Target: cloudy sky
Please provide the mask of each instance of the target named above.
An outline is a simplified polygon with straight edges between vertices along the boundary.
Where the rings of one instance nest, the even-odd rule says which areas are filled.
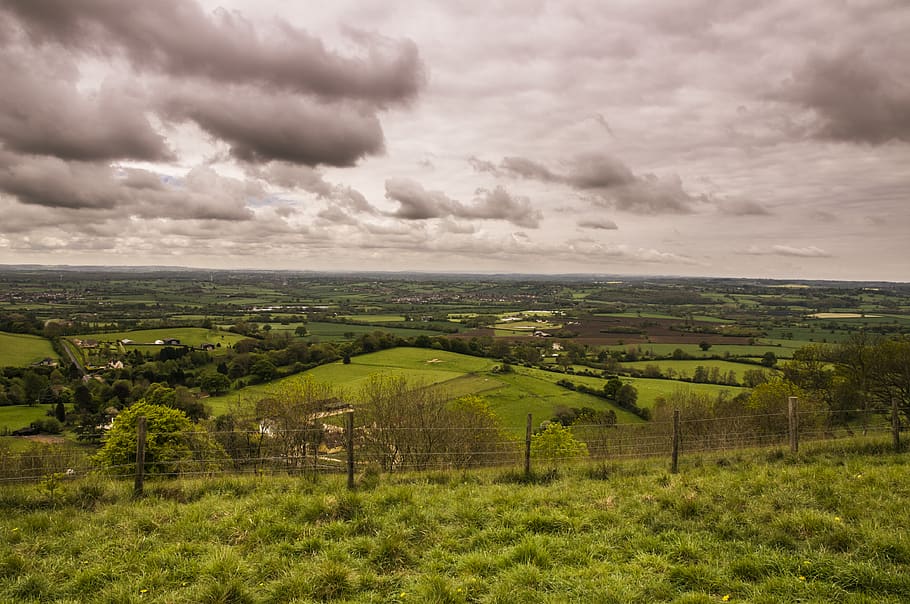
[[[570,2],[529,0],[417,2],[366,0],[315,3],[286,0],[0,0],[0,263],[163,265],[229,268],[693,275],[910,281],[910,4],[906,0],[702,1],[579,0]]]

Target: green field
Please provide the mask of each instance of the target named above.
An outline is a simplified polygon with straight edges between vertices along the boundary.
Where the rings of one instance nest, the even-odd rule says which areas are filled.
[[[383,327],[326,322],[313,321],[306,324],[309,340],[342,341],[351,339],[360,335],[367,334],[380,330],[402,338],[411,338],[423,335],[435,336],[440,335],[439,331],[382,326]]]
[[[299,380],[309,376],[318,381],[336,386],[341,395],[356,400],[360,389],[371,376],[378,374],[402,376],[413,384],[437,385],[453,398],[470,394],[482,395],[501,419],[505,427],[515,434],[524,434],[527,413],[532,413],[538,422],[551,418],[557,406],[589,407],[601,410],[614,409],[621,423],[642,421],[632,414],[616,408],[602,398],[575,392],[554,384],[566,375],[517,366],[508,375],[490,371],[499,363],[489,359],[423,348],[398,348],[354,357],[349,365],[337,362],[315,368],[285,380]],[[235,403],[250,404],[277,386],[281,382],[250,387],[206,400],[214,415],[225,413]]]
[[[754,345],[722,344],[714,344],[708,351],[704,351],[696,344],[679,344],[637,343],[605,347],[609,350],[627,351],[631,348],[646,354],[657,356],[671,356],[678,348],[693,358],[708,358],[726,355],[737,357],[759,358],[768,352],[772,352],[779,358],[789,358],[795,350],[804,345],[813,343],[808,341],[782,340],[762,340]]]
[[[819,444],[802,450],[799,458],[763,451],[682,457],[678,476],[667,473],[667,459],[561,466],[555,478],[522,484],[502,470],[383,475],[371,481],[358,475],[358,491],[345,492],[343,477],[223,477],[150,481],[143,499],[131,499],[132,482],[90,478],[0,487],[0,602],[107,602],[280,604],[284,602],[510,604],[518,603],[691,604],[731,602],[896,604],[910,601],[910,517],[905,510],[910,491],[910,457],[882,452],[887,446],[871,441],[867,444]]]
[[[694,375],[696,368],[700,366],[710,369],[717,368],[722,375],[732,371],[740,381],[745,371],[754,370],[774,371],[757,364],[749,364],[713,359],[705,359],[703,360],[659,360],[628,362],[622,363],[622,367],[628,369],[636,369],[643,372],[648,365],[656,365],[664,372],[671,368],[677,376],[684,374],[690,378]]]
[[[616,407],[602,398],[570,390],[557,385],[557,381],[564,379],[600,390],[606,382],[603,378],[569,374],[516,366],[511,373],[504,374],[491,371],[498,363],[489,359],[420,348],[398,348],[354,357],[349,365],[337,361],[285,379],[290,381],[304,379],[308,375],[317,381],[335,386],[341,396],[356,401],[360,389],[371,376],[378,374],[402,376],[414,384],[439,385],[451,398],[471,394],[482,395],[512,433],[523,434],[527,414],[532,413],[535,423],[551,418],[557,407],[589,407],[599,410],[615,410],[619,423],[636,423],[642,421],[632,413]],[[668,395],[681,388],[716,395],[725,390],[731,397],[745,390],[738,387],[688,383],[664,379],[622,378],[635,386],[639,393],[638,405],[643,408],[653,407],[657,398]],[[220,396],[206,399],[214,415],[225,413],[236,403],[251,404],[280,385],[280,381],[275,383],[252,386]],[[726,365],[747,369],[751,366],[715,361]]]
[[[0,432],[5,430],[12,431],[29,426],[33,422],[45,418],[49,409],[49,405],[36,405],[32,406],[20,405],[13,405],[11,406],[0,406]]]
[[[721,392],[726,391],[732,396],[748,390],[744,388],[722,385],[690,383],[666,379],[657,379],[622,377],[621,380],[634,386],[638,392],[638,406],[644,408],[652,408],[658,397],[664,397],[680,389],[706,393],[714,397]],[[560,379],[565,379],[577,384],[583,384],[591,388],[602,389],[606,382],[604,378],[540,371],[546,380],[555,382]]]
[[[363,314],[361,315],[347,315],[339,316],[339,319],[356,321],[370,323],[405,322],[405,317],[401,315],[383,314]]]
[[[101,342],[112,342],[129,339],[138,344],[149,343],[170,338],[177,338],[182,345],[199,346],[204,343],[220,344],[224,346],[229,346],[245,338],[245,336],[220,330],[210,330],[202,328],[183,328],[168,328],[152,329],[117,332],[93,333],[74,336],[70,339],[95,340]]]
[[[58,359],[58,355],[54,350],[49,340],[42,337],[31,335],[0,332],[0,367],[11,366],[22,367],[27,366],[47,358]]]
[[[211,406],[213,414],[225,413],[236,401],[253,401],[263,396],[284,381],[292,381],[311,377],[319,382],[330,384],[337,388],[341,397],[356,398],[362,385],[373,375],[386,374],[404,377],[414,384],[444,384],[472,373],[489,371],[496,364],[491,360],[422,348],[396,348],[389,350],[353,357],[350,364],[345,365],[340,361],[317,367],[309,371],[269,384],[252,386],[222,396],[207,398],[206,403]],[[463,394],[463,384],[459,384],[459,395]]]

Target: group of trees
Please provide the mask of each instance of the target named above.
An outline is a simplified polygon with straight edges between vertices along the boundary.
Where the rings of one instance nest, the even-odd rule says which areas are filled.
[[[795,351],[792,359],[779,365],[781,374],[773,376],[766,376],[747,393],[732,397],[724,393],[712,396],[682,388],[657,400],[652,414],[657,424],[670,422],[674,408],[679,410],[689,436],[709,438],[735,434],[754,439],[786,434],[788,427],[788,397],[798,397],[801,431],[829,431],[839,427],[850,429],[865,427],[874,416],[890,413],[892,402],[896,404],[905,421],[910,421],[910,338],[872,338],[858,332],[837,345],[809,345]]]
[[[910,336],[893,338],[873,337],[861,332],[834,346],[813,345],[804,347],[795,352],[792,360],[782,367],[785,379],[803,389],[808,395],[817,400],[827,409],[833,422],[844,423],[858,418],[863,419],[870,413],[889,410],[893,400],[906,420],[910,420]]]
[[[325,423],[342,405],[333,386],[306,379],[283,383],[250,407],[235,409],[208,422],[195,423],[181,410],[176,408],[164,385],[117,415],[96,459],[105,466],[127,473],[134,470],[137,417],[146,416],[148,428],[147,458],[153,471],[169,473],[182,463],[200,471],[230,464],[237,470],[281,469],[293,472],[312,467],[319,452],[342,444],[337,423]],[[356,397],[356,444],[360,458],[377,464],[385,470],[475,467],[517,458],[518,445],[503,429],[498,418],[480,397],[470,396],[452,399],[438,387],[410,383],[403,377],[380,375],[370,378]]]

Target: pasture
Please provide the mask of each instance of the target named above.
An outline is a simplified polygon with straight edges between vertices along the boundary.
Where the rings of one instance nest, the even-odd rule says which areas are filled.
[[[510,604],[518,602],[595,602],[611,604],[746,602],[835,602],[895,604],[910,601],[909,547],[910,519],[904,507],[910,492],[908,456],[883,453],[873,441],[863,446],[820,444],[802,451],[799,458],[759,451],[683,457],[680,475],[668,475],[665,460],[564,464],[555,475],[521,483],[504,470],[358,476],[358,491],[346,492],[342,477],[224,477],[152,481],[146,485],[147,497],[131,500],[131,482],[92,477],[30,485],[5,485],[0,491],[0,602],[280,603],[284,602]]]
[[[58,355],[54,350],[49,340],[39,336],[23,334],[0,332],[0,367],[12,366],[19,367],[27,366],[47,358],[58,359]]]
[[[146,344],[165,339],[174,338],[178,339],[181,345],[199,346],[205,343],[220,344],[224,347],[232,345],[246,337],[242,335],[215,329],[211,330],[202,328],[181,327],[179,328],[164,328],[114,332],[91,333],[74,336],[70,339],[94,340],[101,342],[112,342],[127,339],[132,340],[138,344]]]
[[[708,359],[714,357],[723,356],[759,358],[768,352],[772,352],[779,358],[790,358],[794,350],[812,342],[806,341],[784,340],[762,340],[752,345],[742,344],[715,344],[707,351],[703,351],[697,343],[643,343],[639,342],[604,347],[610,350],[625,352],[632,350],[640,354],[647,354],[653,356],[671,356],[678,348],[691,357]]]
[[[48,405],[12,405],[8,406],[0,406],[0,432],[12,431],[29,426],[33,422],[47,417],[47,413],[50,408]]]
[[[404,377],[414,385],[427,385],[444,384],[470,374],[489,371],[496,363],[490,360],[430,349],[418,348],[396,348],[374,353],[353,357],[350,364],[345,364],[340,361],[317,367],[306,372],[267,384],[251,386],[217,397],[205,399],[215,415],[227,412],[231,405],[239,401],[249,402],[264,396],[283,382],[310,378],[322,383],[330,384],[337,390],[339,397],[356,398],[362,386],[372,375],[385,374]],[[459,386],[460,393],[464,391],[462,382]]]
[[[730,372],[735,373],[737,380],[741,380],[745,371],[754,370],[763,370],[770,373],[775,371],[757,364],[740,363],[715,359],[706,359],[702,360],[656,360],[629,362],[622,363],[623,368],[644,371],[650,366],[657,366],[665,376],[670,372],[677,378],[692,378],[699,365],[710,371],[716,368],[722,376]]]
[[[323,340],[328,341],[341,341],[350,340],[360,335],[372,333],[380,329],[376,326],[314,321],[306,324],[307,330],[307,338],[311,341]],[[423,335],[433,336],[440,335],[439,331],[423,329],[416,329],[397,327],[383,326],[381,330],[395,336],[405,338],[411,338]]]
[[[481,395],[502,421],[505,428],[516,434],[524,434],[527,413],[532,413],[536,423],[551,418],[558,406],[577,407],[585,406],[600,410],[614,409],[621,423],[642,421],[629,412],[617,408],[601,398],[572,391],[556,385],[556,380],[576,377],[524,367],[514,367],[511,373],[495,373],[491,370],[500,363],[490,359],[420,348],[398,348],[354,357],[347,366],[339,361],[269,384],[251,386],[217,397],[206,399],[214,415],[225,413],[235,404],[250,404],[280,386],[281,381],[291,381],[311,378],[335,387],[339,395],[356,401],[363,385],[372,375],[381,374],[405,377],[412,385],[438,386],[451,398],[472,394]],[[588,378],[598,383],[598,388],[602,388],[604,381],[596,378]]]

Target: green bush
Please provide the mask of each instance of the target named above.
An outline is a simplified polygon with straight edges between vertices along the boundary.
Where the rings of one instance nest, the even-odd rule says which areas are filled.
[[[136,470],[137,428],[139,416],[144,416],[146,421],[145,471],[151,474],[177,474],[181,472],[213,470],[218,468],[226,457],[223,449],[204,429],[192,423],[184,412],[166,406],[149,404],[143,400],[126,409],[117,416],[111,429],[103,439],[103,446],[94,459],[98,464],[116,474],[125,475],[133,474]]]

